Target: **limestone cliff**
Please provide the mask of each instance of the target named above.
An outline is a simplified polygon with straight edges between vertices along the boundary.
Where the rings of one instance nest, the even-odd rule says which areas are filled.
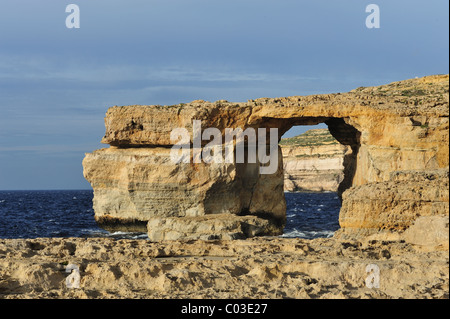
[[[269,221],[275,228],[259,234],[274,234],[282,230],[285,217],[282,159],[280,154],[278,168],[274,174],[262,175],[258,170],[258,163],[188,164],[173,164],[168,159],[168,150],[174,143],[170,138],[174,128],[185,128],[192,132],[194,120],[202,121],[202,128],[216,128],[224,135],[226,128],[278,128],[279,138],[294,125],[313,125],[326,122],[332,135],[342,144],[349,147],[343,159],[344,175],[338,189],[343,199],[340,221],[343,232],[358,233],[362,230],[373,231],[406,231],[419,216],[448,216],[448,197],[441,196],[439,188],[448,193],[448,184],[443,176],[448,176],[449,154],[449,75],[436,75],[392,83],[376,87],[358,88],[347,93],[343,93],[277,98],[262,98],[241,103],[195,101],[190,103],[169,106],[151,105],[117,106],[109,109],[105,117],[106,133],[101,142],[112,145],[110,149],[99,150],[87,155],[83,163],[85,176],[94,188],[94,208],[97,220],[105,225],[145,223],[153,218],[168,217],[192,217],[213,214],[252,215]],[[436,181],[421,180],[422,186],[412,189],[417,183],[416,176],[426,176],[430,170],[440,170]],[[419,205],[427,205],[431,200],[433,209],[414,210]],[[375,195],[378,188],[381,198]],[[192,134],[189,142],[195,142]],[[408,205],[398,206],[399,202]]]
[[[283,156],[284,179],[284,187],[285,191],[313,191],[317,192],[326,191],[337,191],[339,185],[344,178],[343,165],[344,154],[350,149],[346,146],[341,144],[329,133],[328,129],[313,129],[295,137],[281,139],[280,144]]]

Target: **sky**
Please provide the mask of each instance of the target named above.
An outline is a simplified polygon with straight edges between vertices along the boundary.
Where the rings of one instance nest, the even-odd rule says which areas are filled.
[[[84,154],[105,146],[100,141],[105,132],[104,117],[108,107],[116,105],[152,104],[171,105],[199,99],[214,101],[222,99],[241,102],[256,98],[343,92],[362,86],[373,86],[426,75],[449,73],[449,0],[341,0],[226,0],[72,0],[66,1],[44,0],[2,0],[0,4],[0,190],[33,189],[90,189],[90,185],[83,177],[81,165]],[[66,6],[73,3],[80,8],[80,28],[66,28]],[[373,3],[379,6],[380,28],[368,28],[366,6]],[[290,136],[303,132],[306,128],[300,127],[290,132]]]

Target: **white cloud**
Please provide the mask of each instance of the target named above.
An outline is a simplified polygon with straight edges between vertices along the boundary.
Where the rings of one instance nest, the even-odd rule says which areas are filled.
[[[317,78],[286,74],[257,72],[247,71],[241,68],[234,66],[223,67],[193,66],[159,66],[125,65],[89,65],[85,63],[53,63],[49,58],[29,57],[22,57],[0,56],[0,79],[33,80],[65,80],[95,83],[105,83],[131,81],[145,81],[178,82],[192,81],[205,82],[222,82],[226,81],[233,82],[250,81],[255,82],[294,81],[317,80]]]
[[[51,153],[63,153],[74,152],[78,153],[89,152],[99,148],[99,145],[91,145],[93,144],[85,145],[76,145],[70,144],[72,145],[24,145],[14,146],[0,147],[0,152],[28,152]]]

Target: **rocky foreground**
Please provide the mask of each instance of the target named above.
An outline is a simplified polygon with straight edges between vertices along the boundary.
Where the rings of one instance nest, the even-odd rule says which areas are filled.
[[[410,244],[403,241],[352,241],[333,238],[308,240],[271,237],[262,237],[243,240],[223,241],[172,241],[153,243],[146,240],[118,240],[101,238],[31,239],[0,239],[0,298],[209,298],[414,298],[449,298],[449,263],[448,246],[429,247]],[[69,263],[79,266],[81,279],[79,288],[69,289],[66,284],[68,274],[64,271]],[[379,288],[373,287],[376,274],[379,269]],[[369,264],[375,271],[366,272]]]

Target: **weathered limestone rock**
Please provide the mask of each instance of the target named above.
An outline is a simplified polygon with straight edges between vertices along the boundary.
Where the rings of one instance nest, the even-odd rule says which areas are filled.
[[[360,185],[389,179],[390,172],[399,170],[440,168],[448,166],[448,148],[446,144],[448,140],[448,75],[439,75],[397,82],[377,87],[359,88],[347,93],[329,94],[280,98],[262,98],[242,103],[194,101],[190,103],[171,106],[134,106],[114,107],[109,109],[105,117],[106,133],[101,142],[116,146],[171,146],[170,133],[174,128],[183,127],[192,130],[192,119],[201,120],[203,128],[216,127],[224,132],[225,128],[235,128],[260,127],[265,128],[278,127],[280,136],[294,125],[310,125],[324,122],[330,125],[331,134],[342,144],[358,148],[358,163],[354,178],[353,184]],[[353,134],[346,126],[353,128]]]
[[[251,108],[246,107],[239,103],[230,103],[226,101],[218,101],[214,103],[199,100],[186,104],[182,103],[178,105],[168,106],[152,105],[148,106],[138,105],[120,107],[116,106],[111,108],[107,111],[105,119],[106,133],[102,140],[102,143],[114,146],[138,146],[161,145],[174,145],[169,136],[174,128],[184,127],[192,132],[193,119],[201,120],[203,128],[213,127],[221,129],[223,134],[225,128],[247,127],[246,120],[250,116]]]
[[[336,192],[344,177],[344,169],[343,162],[345,154],[349,150],[348,146],[343,145],[338,142],[332,137],[327,129],[314,129],[292,138],[281,139],[280,145],[282,150],[283,158],[285,185],[284,183],[285,191],[295,192],[296,191],[314,191],[318,192],[325,191],[329,191]]]
[[[449,208],[449,169],[444,169],[425,171],[399,171],[391,174],[391,181],[374,183],[352,187],[343,194],[343,201],[340,213],[340,224],[342,228],[339,236],[351,234],[368,235],[377,233],[381,230],[385,240],[394,233],[401,234],[412,226],[418,217],[439,216],[448,216]],[[417,233],[417,224],[414,232]],[[431,231],[425,228],[425,232]]]
[[[366,242],[328,238],[311,239],[262,237],[244,240],[186,240],[154,242],[143,240],[117,240],[110,238],[47,238],[25,239],[0,239],[0,299],[79,299],[165,299],[169,298],[186,299],[241,299],[246,298],[269,299],[327,299],[333,298],[366,299],[449,299],[449,251],[428,251],[411,244],[397,241],[376,241]],[[68,275],[65,271],[68,262],[79,266],[81,275],[80,289],[67,289],[65,282]],[[365,281],[368,276],[366,266],[374,263],[380,267],[380,287],[375,289],[368,288]],[[179,317],[179,308],[173,311],[173,317]]]
[[[177,217],[155,217],[150,219],[147,225],[148,229],[148,236],[151,241],[174,240],[180,240],[201,239],[205,240],[218,239],[225,240],[238,239],[242,239],[259,235],[273,234],[275,232],[271,223],[269,220],[252,216],[238,216],[230,214],[213,214],[203,216],[179,218]]]
[[[403,236],[406,242],[411,244],[429,247],[433,249],[437,249],[448,250],[449,246],[449,216],[420,216],[415,221],[405,232]]]
[[[109,230],[145,231],[147,221],[155,217],[193,217],[214,214],[240,214],[244,212],[250,214],[271,213],[266,215],[279,229],[272,234],[281,233],[285,218],[285,202],[283,196],[283,173],[280,159],[278,172],[274,174],[266,181],[264,175],[259,175],[258,164],[232,163],[182,163],[176,164],[171,161],[169,148],[131,148],[123,149],[111,148],[98,150],[87,155],[83,162],[85,176],[91,183],[94,190],[94,202],[95,218],[100,225]]]
[[[170,139],[171,130],[182,127],[192,130],[193,120],[200,120],[203,128],[217,128],[224,134],[226,128],[278,128],[279,138],[292,126],[326,123],[332,135],[342,144],[350,148],[343,158],[344,176],[337,190],[343,197],[343,205],[340,218],[343,231],[380,230],[404,231],[420,216],[448,215],[448,198],[440,193],[449,191],[444,179],[424,182],[421,189],[413,174],[404,174],[401,181],[396,174],[403,171],[428,171],[448,168],[449,162],[449,75],[437,75],[397,82],[376,87],[359,88],[347,93],[257,99],[242,103],[196,101],[172,106],[127,106],[110,108],[105,117],[106,133],[102,142],[116,147],[87,154],[84,163],[85,176],[92,184],[95,192],[94,207],[97,220],[107,224],[135,221],[147,222],[150,218],[161,216],[170,217],[201,216],[211,214],[262,215],[282,226],[285,219],[283,185],[282,160],[279,155],[278,170],[274,174],[262,175],[257,172],[258,164],[222,164],[216,167],[206,164],[186,165],[170,164],[165,166],[170,148],[175,142]]]

